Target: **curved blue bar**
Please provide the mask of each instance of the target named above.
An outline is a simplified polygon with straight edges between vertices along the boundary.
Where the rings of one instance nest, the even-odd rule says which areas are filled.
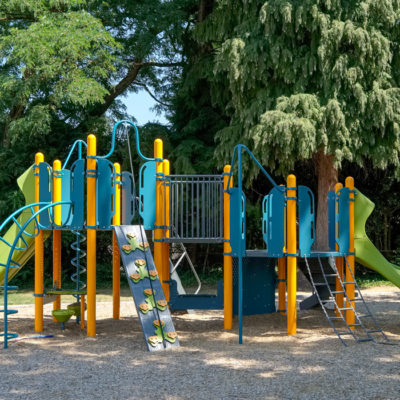
[[[278,190],[283,191],[285,190],[284,187],[277,185],[273,178],[268,173],[248,148],[248,147],[242,144],[239,144],[234,147],[234,150],[231,163],[231,171],[229,175],[227,188],[228,186],[229,188],[230,181],[233,174],[233,168],[235,161],[236,157],[236,153],[240,151],[245,150],[250,156],[259,168],[267,178],[274,187],[278,188]],[[240,167],[241,169],[241,164]]]
[[[110,149],[109,153],[104,156],[96,156],[96,158],[101,159],[105,159],[110,157],[113,153],[115,149],[115,138],[117,129],[119,125],[124,124],[128,124],[132,126],[134,128],[136,137],[136,147],[138,154],[143,160],[148,161],[155,161],[155,159],[146,157],[143,155],[140,149],[139,134],[139,133],[138,129],[134,123],[128,120],[121,120],[116,123],[113,128],[112,137],[111,149]]]
[[[70,151],[62,167],[62,169],[63,171],[66,167],[74,150],[77,144],[78,145],[79,143],[78,152],[78,158],[82,158],[82,145],[83,143],[86,147],[87,149],[87,143],[84,141],[80,139],[74,142]]]
[[[19,249],[17,245],[18,242],[21,238],[29,224],[34,221],[38,222],[37,218],[40,213],[47,210],[52,207],[63,204],[68,204],[71,202],[41,203],[33,203],[25,206],[21,208],[14,213],[2,223],[0,227],[0,231],[12,218],[16,214],[24,210],[29,208],[32,212],[32,216],[23,224],[15,238],[10,250],[5,268],[4,282],[3,291],[4,301],[3,305],[4,319],[4,333],[2,334],[4,337],[4,348],[6,349],[8,346],[8,341],[9,339],[17,337],[18,335],[8,332],[8,315],[17,312],[13,310],[8,310],[8,290],[12,288],[8,284],[9,269],[12,262],[12,257],[15,250]],[[33,207],[41,205],[45,206],[41,208],[37,211],[35,213]]]

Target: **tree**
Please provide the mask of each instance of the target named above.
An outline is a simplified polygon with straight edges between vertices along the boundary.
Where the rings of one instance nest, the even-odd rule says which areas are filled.
[[[385,168],[392,163],[398,170],[400,145],[399,132],[400,115],[399,64],[400,59],[398,50],[400,1],[386,0],[362,0],[345,2],[337,0],[219,0],[205,22],[197,27],[197,37],[200,42],[211,44],[215,50],[214,71],[211,83],[213,102],[224,109],[230,120],[230,125],[217,133],[219,144],[216,154],[221,159],[227,160],[234,144],[240,142],[248,143],[263,164],[280,173],[293,169],[296,160],[313,159],[318,178],[317,241],[319,247],[326,248],[328,243],[327,222],[327,192],[337,181],[337,172],[344,159],[361,164],[368,158],[375,167]],[[250,169],[250,179],[255,177],[255,170]]]
[[[181,0],[144,2],[140,0],[111,0],[107,2],[100,0],[7,0],[0,3],[0,144],[0,185],[7,188],[0,196],[0,214],[4,216],[21,201],[14,180],[31,164],[34,152],[42,150],[50,163],[55,157],[63,158],[75,138],[84,138],[90,132],[96,132],[99,138],[99,153],[109,144],[109,132],[115,120],[128,117],[120,97],[131,91],[145,89],[162,97],[171,90],[171,76],[179,72],[182,62],[179,45],[180,35],[191,16],[193,0]],[[5,167],[12,164],[12,170]]]

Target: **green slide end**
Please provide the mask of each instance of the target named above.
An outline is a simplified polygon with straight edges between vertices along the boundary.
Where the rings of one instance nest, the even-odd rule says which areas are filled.
[[[355,197],[355,251],[356,261],[364,266],[377,272],[383,276],[395,285],[400,288],[400,266],[391,263],[383,256],[366,235],[365,226],[367,220],[375,208],[375,204],[365,196],[356,188],[357,195]]]
[[[33,166],[31,166],[18,178],[17,182],[20,189],[24,195],[26,204],[30,204],[34,203],[34,175]],[[13,268],[9,270],[9,281],[18,273],[23,266],[27,263],[34,253],[34,246],[35,238],[24,235],[25,239],[29,246],[23,251],[14,251],[12,258],[15,262],[19,263],[21,267],[17,269]],[[3,237],[7,242],[12,244],[20,230],[16,224],[12,224]],[[10,247],[3,242],[0,242],[0,264],[6,264],[9,256]],[[33,214],[28,210],[21,213],[17,220],[21,227],[29,218]],[[4,284],[5,267],[0,266],[0,286]],[[26,231],[33,235],[34,232],[34,224],[33,222],[27,227]],[[44,232],[44,239],[48,238],[50,234],[49,232]],[[22,248],[26,246],[24,244],[21,240],[18,244]]]

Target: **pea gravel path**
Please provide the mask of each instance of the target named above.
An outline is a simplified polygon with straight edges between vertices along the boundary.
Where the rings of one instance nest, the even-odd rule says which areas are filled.
[[[81,399],[333,399],[400,399],[400,290],[390,287],[380,287],[363,291],[378,320],[391,340],[391,344],[352,344],[346,349],[333,334],[320,309],[299,312],[298,335],[290,337],[285,336],[285,319],[278,315],[244,317],[244,345],[237,345],[236,326],[232,332],[223,331],[223,316],[221,312],[208,312],[174,315],[175,326],[181,340],[181,348],[150,354],[146,350],[132,302],[123,302],[121,308],[122,319],[118,322],[110,319],[112,303],[99,303],[97,309],[97,338],[89,339],[80,331],[75,323],[69,322],[63,333],[48,316],[45,322],[45,334],[56,334],[53,339],[27,340],[11,344],[8,350],[0,350],[0,399],[32,399],[36,400]],[[22,336],[33,334],[33,306],[18,306],[19,313],[11,318],[10,327]],[[50,315],[50,308],[46,305],[46,314]]]

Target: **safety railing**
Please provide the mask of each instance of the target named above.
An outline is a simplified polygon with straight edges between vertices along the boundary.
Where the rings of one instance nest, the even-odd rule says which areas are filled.
[[[170,216],[163,220],[169,222],[164,229],[169,232],[165,236],[165,241],[174,242],[199,243],[208,243],[223,242],[223,175],[169,175],[165,177],[164,185],[169,187],[169,207],[163,207]],[[167,196],[165,196],[165,203],[167,203]]]

